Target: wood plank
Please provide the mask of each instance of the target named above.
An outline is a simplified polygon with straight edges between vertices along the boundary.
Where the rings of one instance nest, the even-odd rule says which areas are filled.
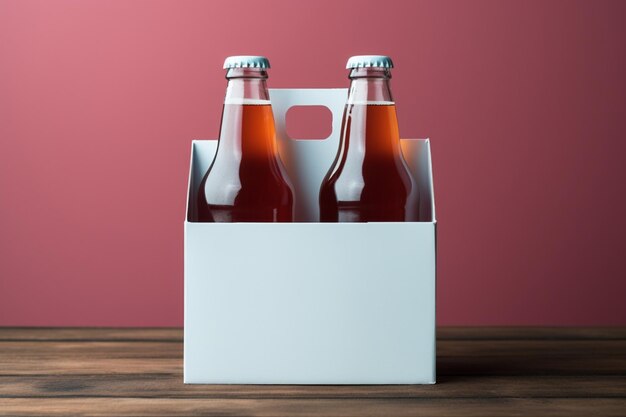
[[[37,341],[35,342],[6,342],[0,343],[0,375],[59,374],[112,374],[143,373],[181,373],[183,352],[182,343],[156,342],[91,342]]]
[[[438,343],[437,356],[437,371],[439,375],[626,375],[626,344],[621,340],[516,340],[444,340]]]
[[[117,358],[147,358],[158,359],[175,358],[182,359],[183,353],[183,346],[181,342],[176,343],[160,342],[105,342],[49,341],[27,342],[20,341],[18,342],[5,342],[0,344],[0,353],[4,356],[17,358],[34,359],[59,358],[63,357],[78,358],[87,357],[91,359],[104,358],[112,359]]]
[[[0,341],[107,341],[137,341],[182,342],[183,338],[183,332],[181,328],[98,328],[73,327],[69,328],[55,327],[0,327]]]
[[[164,374],[75,375],[16,376],[0,377],[0,397],[26,398],[37,397],[103,397],[185,398],[268,399],[341,399],[358,398],[381,399],[408,398],[518,398],[523,397],[546,398],[626,398],[626,376],[567,376],[563,377],[511,376],[445,376],[440,378],[437,385],[320,386],[284,385],[186,385],[182,383],[182,373],[172,375]]]
[[[27,399],[0,399],[0,410],[1,415],[21,416],[34,414],[44,416],[74,416],[79,415],[102,416],[178,416],[201,415],[306,416],[312,415],[323,416],[412,416],[484,417],[510,415],[575,416],[602,415],[608,417],[616,416],[623,417],[626,406],[626,399],[552,399],[548,401],[543,399],[492,399],[488,400],[472,399],[407,399],[381,400],[360,399],[292,400],[288,399],[270,400],[248,399],[160,399],[126,398],[112,400],[108,398],[71,398],[53,399],[31,398]]]
[[[442,340],[438,345],[438,376],[457,375],[626,375],[626,340],[563,340],[559,341],[525,340],[514,341],[506,340]],[[135,374],[140,372],[155,373],[179,373],[182,367],[182,343],[158,342],[65,342],[61,341],[11,342],[0,343],[0,375],[83,374]]]
[[[533,327],[521,326],[499,327],[492,326],[478,327],[457,327],[441,326],[437,328],[437,339],[440,340],[626,340],[626,326],[606,327]]]
[[[504,340],[461,340],[457,341],[443,340],[438,345],[437,356],[448,357],[504,357],[519,356],[525,359],[543,355],[561,356],[565,355],[580,356],[601,356],[626,357],[626,340],[601,340],[597,341],[585,340],[520,340],[516,341]],[[182,358],[183,350],[183,343],[153,342],[129,342],[121,341],[104,342],[52,341],[22,342],[7,341],[0,344],[0,351],[4,355],[14,355],[18,357],[58,357],[62,356],[81,357],[86,355],[92,358],[96,357],[113,358]]]
[[[454,327],[440,326],[437,330],[437,339],[442,340],[517,340],[521,339],[532,340],[578,340],[582,339],[593,340],[626,340],[626,327],[490,327]],[[0,341],[39,340],[76,341],[156,341],[179,342],[183,340],[183,332],[181,328],[83,328],[77,327],[67,328],[5,327],[0,329]]]

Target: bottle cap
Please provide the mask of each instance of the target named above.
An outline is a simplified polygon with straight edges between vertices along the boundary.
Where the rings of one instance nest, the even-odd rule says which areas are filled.
[[[393,68],[394,66],[392,61],[389,56],[379,55],[359,55],[350,57],[347,63],[346,67],[347,69],[358,68]]]
[[[266,69],[270,68],[270,64],[268,59],[263,56],[230,56],[225,59],[223,69],[238,68],[259,68]]]

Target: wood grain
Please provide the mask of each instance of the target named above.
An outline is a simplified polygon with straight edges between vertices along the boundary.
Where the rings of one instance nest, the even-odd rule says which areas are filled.
[[[624,328],[449,328],[438,329],[438,384],[427,386],[324,386],[186,385],[182,383],[182,333],[180,329],[144,329],[66,328],[56,329],[0,328],[0,415],[70,415],[132,416],[195,415],[249,415],[270,416],[331,415],[354,416],[387,415],[410,416],[432,415],[437,416],[545,415],[550,416],[626,415],[626,332]]]
[[[437,329],[437,339],[440,340],[620,340],[618,339],[626,340],[626,327],[534,327],[512,326],[510,327],[483,327],[479,328],[473,327],[445,327]]]
[[[440,376],[453,375],[626,375],[626,340],[544,340],[506,340],[440,340],[437,346],[437,371]],[[31,375],[56,373],[71,374],[90,374],[165,373],[180,372],[182,365],[182,343],[129,341],[44,341],[35,342],[13,341],[0,342],[0,375]]]
[[[165,399],[126,398],[113,400],[94,397],[93,399],[0,399],[0,409],[12,416],[32,415],[34,411],[38,415],[61,416],[180,416],[203,415],[240,416],[379,416],[414,416],[483,417],[513,415],[520,416],[582,416],[587,417],[595,415],[623,417],[626,406],[626,399],[523,399],[447,399],[443,400],[431,399],[402,399],[386,400],[352,399],[313,400],[255,399]]]
[[[259,399],[275,398],[280,399],[342,399],[359,398],[382,399],[407,398],[515,398],[523,397],[544,398],[586,398],[590,397],[605,398],[622,398],[626,393],[626,377],[618,376],[464,376],[442,376],[436,385],[401,385],[349,386],[319,385],[309,386],[295,385],[187,385],[182,383],[182,373],[168,374],[147,374],[88,375],[56,375],[10,376],[0,377],[0,397],[23,398],[54,397],[127,397]]]
[[[78,327],[68,328],[52,328],[48,327],[44,328],[32,327],[24,328],[8,327],[0,328],[0,341],[103,341],[107,342],[118,341],[139,341],[146,342],[151,341],[180,343],[183,339],[183,330],[179,328],[85,328]]]
[[[514,326],[510,327],[441,327],[437,329],[437,340],[518,340],[522,339],[531,340],[615,340],[619,339],[626,340],[626,327],[533,327]],[[85,341],[142,341],[183,342],[183,331],[179,328],[85,328],[77,327],[67,328],[57,327],[53,328],[23,327],[5,327],[0,329],[0,339],[5,341],[12,340],[16,341],[45,340],[68,341],[72,340]]]

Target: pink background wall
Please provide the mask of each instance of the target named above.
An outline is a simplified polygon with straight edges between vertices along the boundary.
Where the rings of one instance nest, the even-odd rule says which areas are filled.
[[[439,221],[439,260],[438,311],[440,324],[509,324],[626,325],[626,196],[626,115],[626,1],[523,1],[341,2],[256,1],[247,3],[222,1],[0,1],[0,325],[181,325],[183,315],[182,240],[189,144],[193,138],[211,138],[217,135],[225,83],[221,66],[225,55],[246,53],[267,55],[272,61],[271,87],[319,87],[348,86],[344,64],[351,54],[387,53],[396,61],[393,84],[403,136],[432,137]]]

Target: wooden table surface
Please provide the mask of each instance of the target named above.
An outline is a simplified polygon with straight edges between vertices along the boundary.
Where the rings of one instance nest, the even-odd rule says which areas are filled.
[[[514,415],[571,416],[626,416],[626,328],[439,328],[438,333],[438,384],[428,386],[316,386],[186,385],[182,383],[182,333],[181,329],[0,328],[0,415],[34,415],[57,416],[84,415],[113,416],[251,415],[262,416],[503,416]]]

